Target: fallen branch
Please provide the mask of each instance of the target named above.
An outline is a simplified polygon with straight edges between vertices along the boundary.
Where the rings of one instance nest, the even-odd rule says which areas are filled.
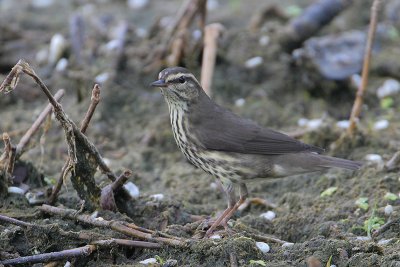
[[[64,218],[67,218],[98,227],[107,228],[111,229],[123,234],[151,242],[155,242],[163,244],[170,245],[176,247],[187,247],[189,240],[186,240],[178,238],[174,239],[162,237],[156,237],[151,234],[147,233],[125,226],[123,222],[113,221],[108,221],[103,219],[95,218],[91,217],[90,215],[78,214],[76,210],[70,209],[64,209],[43,204],[39,209],[44,212],[50,214],[58,215]]]
[[[348,135],[353,136],[356,129],[356,123],[359,119],[363,102],[364,95],[367,88],[369,71],[370,63],[372,48],[376,30],[377,25],[378,13],[382,0],[374,0],[371,9],[370,25],[369,28],[367,41],[364,55],[364,59],[362,73],[362,78],[361,83],[358,89],[349,120],[350,124],[347,130]]]
[[[6,265],[29,264],[59,260],[74,258],[78,257],[87,256],[93,253],[96,249],[96,245],[87,245],[82,247],[57,252],[53,252],[41,254],[30,256],[22,257],[0,261],[0,264]]]
[[[16,158],[18,159],[22,154],[25,147],[31,138],[37,131],[48,115],[51,113],[52,109],[52,104],[48,104],[35,121],[32,125],[20,140],[16,148]],[[65,90],[61,89],[57,91],[57,92],[54,96],[54,100],[58,101],[64,96]]]
[[[101,192],[100,203],[100,207],[104,210],[108,210],[115,211],[117,210],[117,206],[116,204],[114,195],[117,190],[119,190],[132,174],[132,170],[125,170],[114,182],[104,187]]]
[[[3,215],[0,214],[0,221],[9,223],[23,227],[31,227],[35,225],[30,223],[29,223],[12,218],[7,216]]]
[[[217,23],[213,23],[205,27],[204,34],[204,45],[202,62],[201,77],[201,84],[205,92],[210,96],[212,95],[211,89],[212,79],[216,60],[218,43],[218,39],[224,29],[224,25]]]

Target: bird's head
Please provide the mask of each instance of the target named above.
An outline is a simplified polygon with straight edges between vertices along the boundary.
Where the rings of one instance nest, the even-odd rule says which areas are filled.
[[[184,102],[189,103],[196,101],[203,90],[194,75],[190,73],[187,69],[180,67],[171,67],[163,70],[159,73],[158,80],[150,84],[150,86],[155,87],[159,87],[164,95],[167,102],[176,104]]]

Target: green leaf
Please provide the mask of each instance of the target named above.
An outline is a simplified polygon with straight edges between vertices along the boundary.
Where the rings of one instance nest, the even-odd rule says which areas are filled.
[[[299,16],[302,12],[302,11],[301,7],[300,7],[296,5],[290,5],[286,7],[284,11],[285,11],[286,15],[290,17],[295,17]]]
[[[250,265],[255,265],[266,266],[268,265],[264,262],[266,261],[260,260],[251,260],[249,261]]]
[[[384,197],[385,200],[395,201],[396,200],[399,198],[396,194],[389,192],[387,192]]]
[[[359,208],[365,211],[367,211],[369,209],[368,198],[366,197],[361,197],[357,199],[355,203]]]
[[[382,99],[381,98],[380,105],[382,109],[386,109],[390,108],[394,105],[394,101],[393,98],[389,97],[386,97]]]
[[[320,197],[324,197],[333,195],[337,190],[339,188],[335,187],[329,187],[320,194]]]
[[[375,216],[375,209],[372,213],[371,217],[365,221],[364,220],[364,225],[363,229],[367,232],[368,237],[371,237],[371,231],[380,228],[380,226],[384,224],[385,222],[383,218]]]
[[[155,255],[155,260],[156,258],[157,262],[161,264],[161,265],[165,263],[165,260],[161,257],[159,255]]]
[[[332,256],[333,255],[331,255],[328,260],[327,265],[326,263],[326,267],[330,267],[331,266]]]

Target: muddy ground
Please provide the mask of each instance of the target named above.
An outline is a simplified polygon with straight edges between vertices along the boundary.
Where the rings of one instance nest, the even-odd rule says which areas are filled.
[[[225,199],[212,177],[191,166],[178,151],[170,128],[167,107],[159,91],[147,86],[164,66],[147,67],[157,59],[149,57],[154,53],[156,36],[164,34],[167,26],[177,13],[182,1],[150,1],[142,8],[129,8],[126,1],[4,1],[0,2],[0,77],[2,81],[20,57],[26,59],[53,93],[61,87],[67,91],[61,102],[68,115],[77,123],[83,118],[90,101],[90,91],[96,81],[102,86],[101,100],[87,133],[115,174],[130,168],[135,174],[130,180],[140,189],[140,196],[127,202],[118,202],[119,212],[99,211],[98,216],[110,220],[126,220],[143,227],[194,240],[188,247],[164,246],[158,249],[107,247],[79,259],[68,259],[75,266],[129,265],[141,267],[141,261],[151,258],[158,259],[152,266],[236,266],[289,266],[400,266],[400,183],[397,164],[389,170],[384,165],[400,149],[399,88],[380,98],[375,92],[389,79],[400,79],[400,6],[396,0],[386,1],[379,15],[378,39],[374,48],[369,84],[356,137],[333,145],[345,131],[336,122],[349,119],[356,88],[350,79],[351,74],[361,72],[360,64],[351,56],[363,53],[351,46],[344,49],[344,61],[355,67],[348,71],[345,67],[335,68],[323,61],[319,66],[314,64],[321,53],[306,54],[311,45],[296,52],[287,51],[280,46],[279,39],[291,18],[300,14],[314,1],[210,1],[206,23],[221,22],[226,29],[219,42],[219,48],[213,81],[213,98],[220,104],[263,125],[296,135],[302,141],[325,148],[327,154],[365,162],[359,171],[330,170],[326,173],[314,173],[254,183],[249,185],[250,196],[262,199],[252,202],[231,219],[232,233],[219,232],[221,239],[200,239],[202,216],[215,216],[226,207]],[[66,231],[96,234],[117,238],[129,238],[121,234],[40,212],[37,207],[42,204],[30,204],[24,195],[2,192],[0,214],[45,227],[41,230],[0,222],[0,260],[74,248],[89,244],[79,239],[60,236],[55,228]],[[29,185],[29,192],[43,193],[43,198],[57,181],[61,168],[68,156],[63,130],[53,118],[38,131],[17,163],[24,183]],[[16,90],[0,97],[0,133],[8,132],[15,145],[46,104],[45,96],[30,78],[22,77]],[[356,0],[313,36],[319,37],[351,31],[365,33],[368,25],[371,1]],[[79,209],[82,203],[67,177],[55,206]],[[83,18],[84,38],[80,62],[72,44],[70,20],[76,14]],[[110,47],[123,21],[128,25],[122,66],[114,64],[117,56]],[[193,45],[180,62],[200,77],[201,49]],[[48,48],[51,39],[57,32],[65,37],[65,44],[54,63],[49,62]],[[250,29],[253,19],[272,4],[276,7],[258,27]],[[266,254],[257,249],[256,242],[262,241],[260,235],[284,240],[286,244],[267,239],[270,249]],[[341,52],[341,38],[337,46],[320,50],[333,58]],[[98,171],[95,177],[100,188],[110,181]],[[262,64],[246,67],[246,60],[262,56]],[[270,221],[259,215],[271,210],[277,216]],[[66,58],[69,66],[63,67],[58,58]],[[326,66],[329,74],[339,76],[334,79],[322,71]],[[61,259],[57,266],[63,266],[66,261]],[[154,27],[159,19],[162,26]]]

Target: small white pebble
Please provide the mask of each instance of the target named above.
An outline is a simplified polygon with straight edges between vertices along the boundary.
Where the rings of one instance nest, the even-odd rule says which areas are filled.
[[[211,189],[216,190],[218,189],[218,187],[217,183],[213,182],[211,182],[210,185]]]
[[[263,253],[268,253],[270,251],[270,247],[267,243],[263,242],[256,242],[256,245],[258,249],[261,249],[259,250]]]
[[[160,200],[164,199],[164,195],[162,194],[154,194],[149,197],[156,201],[162,201]]]
[[[68,65],[68,60],[65,58],[61,58],[57,63],[55,69],[56,71],[61,72],[65,71],[67,69]]]
[[[357,241],[367,241],[371,240],[371,238],[367,236],[358,236],[354,239]]]
[[[365,160],[379,164],[383,163],[383,161],[382,157],[378,154],[369,154],[365,155]]]
[[[49,49],[48,62],[51,64],[55,64],[61,57],[65,50],[67,45],[67,41],[66,40],[61,34],[57,33],[51,38]]]
[[[270,37],[266,35],[262,36],[261,36],[259,40],[259,44],[262,46],[266,46],[268,45],[270,41]]]
[[[147,6],[149,1],[147,0],[127,0],[127,4],[129,8],[134,9],[141,9]]]
[[[121,40],[115,39],[114,39],[110,41],[105,45],[105,48],[109,51],[114,51],[118,49],[121,45]]]
[[[50,6],[54,3],[54,0],[32,0],[31,3],[33,7],[38,8],[46,8]]]
[[[148,33],[146,29],[144,28],[139,28],[141,27],[137,28],[135,32],[137,36],[141,38],[145,38],[146,37]]]
[[[260,214],[260,217],[266,220],[271,221],[276,218],[276,213],[272,211],[267,211],[267,212]]]
[[[336,267],[336,265],[331,264],[330,267]]]
[[[375,121],[373,128],[373,129],[377,131],[386,129],[387,127],[388,129],[389,123],[387,120],[380,120],[376,122]]]
[[[290,242],[286,242],[282,244],[282,247],[285,248],[291,247],[295,244]]]
[[[64,266],[65,267],[70,267],[71,266],[71,262],[67,261]]]
[[[387,79],[389,80],[385,80],[384,84],[380,87],[378,88],[376,93],[378,97],[379,98],[383,98],[389,96],[394,95],[400,92],[400,82],[394,79]]]
[[[320,128],[323,122],[323,120],[321,119],[311,119],[313,120],[309,120],[306,126],[308,127],[306,128],[312,129],[316,129]]]
[[[236,106],[240,107],[244,105],[246,101],[244,100],[246,99],[240,98],[236,100],[235,103]]]
[[[391,239],[382,239],[378,241],[378,245],[386,245],[390,243],[392,240],[393,242],[393,238],[389,238]]]
[[[128,182],[123,185],[123,186],[129,194],[131,198],[136,199],[139,197],[140,193],[139,189],[135,184],[131,182]]]
[[[9,186],[11,187],[8,187],[8,193],[18,194],[22,195],[26,193],[24,192],[27,190],[24,190],[18,187],[13,186]]]
[[[160,27],[165,28],[169,27],[173,21],[175,19],[169,16],[165,16],[161,18],[159,22]]]
[[[194,40],[200,40],[202,36],[202,34],[201,30],[196,29],[196,31],[195,29],[192,33],[192,36]]]
[[[300,118],[298,121],[298,126],[303,127],[305,127],[307,124],[309,120],[305,118]]]
[[[99,212],[97,211],[95,211],[89,216],[94,219],[95,218],[97,218]]]
[[[207,3],[207,10],[211,10],[210,11],[217,9],[219,6],[219,2],[216,0],[208,0]]]
[[[384,209],[385,216],[386,215],[388,216],[392,214],[394,210],[392,205],[386,205]]]
[[[149,258],[147,259],[146,259],[142,261],[141,261],[138,263],[146,265],[151,264],[155,264],[157,263],[157,259],[153,258]]]
[[[254,57],[249,59],[245,62],[245,67],[251,69],[256,67],[262,64],[263,62],[263,58],[259,56],[258,57]]]
[[[336,124],[337,127],[342,129],[346,129],[348,128],[350,124],[349,120],[340,120],[342,121],[338,121]]]
[[[104,218],[100,217],[99,217],[95,219],[99,221],[104,221]]]
[[[210,236],[210,239],[221,239],[221,235],[217,234],[214,234]]]
[[[105,73],[102,73],[96,76],[95,78],[95,82],[101,84],[105,83],[109,78],[110,76],[111,75],[107,72],[103,72]]]
[[[38,64],[43,64],[47,62],[48,58],[48,49],[46,48],[42,48],[44,49],[40,49],[36,54],[35,58]]]
[[[350,79],[351,79],[351,83],[353,84],[355,88],[359,88],[361,84],[361,80],[362,80],[360,75],[358,74],[353,74]]]

